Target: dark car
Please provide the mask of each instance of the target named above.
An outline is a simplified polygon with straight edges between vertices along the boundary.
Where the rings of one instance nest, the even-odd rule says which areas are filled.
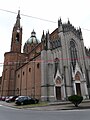
[[[2,98],[0,95],[0,100],[1,102]]]
[[[34,104],[39,102],[39,100],[34,98],[32,98],[28,96],[20,96],[16,98],[15,103],[17,105],[21,105],[30,104]]]
[[[1,100],[4,101],[5,101],[6,97],[4,96],[2,96]]]
[[[18,96],[11,96],[9,97],[4,101],[9,102],[14,102],[15,100]]]

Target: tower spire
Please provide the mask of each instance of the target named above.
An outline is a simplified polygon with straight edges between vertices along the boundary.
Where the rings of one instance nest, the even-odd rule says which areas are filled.
[[[18,13],[16,18],[16,22],[13,28],[12,35],[11,47],[11,51],[16,52],[22,53],[21,52],[22,38],[22,27],[20,27],[20,18],[21,20],[20,15],[20,10],[18,10]]]
[[[18,10],[18,13],[15,26],[20,28],[20,18],[21,20],[20,14],[20,10]]]

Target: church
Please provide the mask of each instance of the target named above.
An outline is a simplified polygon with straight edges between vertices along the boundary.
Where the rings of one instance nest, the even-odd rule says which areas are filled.
[[[23,52],[21,52],[22,46],[22,28],[20,24],[20,10],[19,10],[17,15],[15,24],[12,31],[11,47],[9,52],[4,53],[4,62],[2,75],[1,92],[1,96],[8,96],[15,95],[30,96],[36,98],[37,98],[41,101],[50,101],[67,100],[68,96],[73,95],[79,95],[83,96],[84,99],[89,99],[90,97],[90,49],[87,49],[84,45],[84,43],[81,29],[80,26],[77,30],[71,23],[68,19],[67,23],[62,23],[61,17],[57,22],[58,26],[57,28],[51,32],[50,34],[48,30],[45,34],[43,30],[43,32],[41,36],[41,40],[39,41],[36,36],[36,31],[32,30],[30,38],[26,41],[23,47]]]

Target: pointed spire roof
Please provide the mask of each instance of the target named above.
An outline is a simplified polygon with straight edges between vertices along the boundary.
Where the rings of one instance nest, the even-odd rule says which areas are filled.
[[[68,24],[70,24],[70,21],[68,17]]]
[[[49,31],[48,29],[48,33],[49,35]]]
[[[33,28],[33,31],[31,33],[31,37],[36,37],[36,33]]]
[[[21,20],[20,14],[20,10],[18,10],[18,13],[15,26],[18,27],[20,27],[20,18]]]
[[[45,38],[44,29],[43,31],[42,38],[40,39],[44,39]]]
[[[44,31],[43,29],[43,33],[42,36],[45,36]]]
[[[61,16],[58,20],[58,25],[59,27],[62,23]]]
[[[81,28],[79,26],[79,31],[81,34]]]
[[[21,19],[20,16],[20,10],[18,10],[17,20],[18,18]]]

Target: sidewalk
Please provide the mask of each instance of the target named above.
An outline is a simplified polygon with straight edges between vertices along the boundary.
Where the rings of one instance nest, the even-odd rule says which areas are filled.
[[[0,104],[5,106],[12,107],[19,109],[26,109],[35,110],[39,110],[43,111],[41,110],[48,111],[61,110],[68,110],[81,109],[90,109],[90,100],[84,100],[81,104],[80,103],[78,107],[73,106],[75,105],[69,102],[70,101],[62,102],[49,102],[47,105],[43,106],[34,106],[30,105],[26,106],[22,105],[24,106],[16,106],[15,103],[10,103],[2,102],[1,100]]]
[[[86,100],[88,101],[84,101],[77,107],[75,107],[74,104],[70,103],[69,101],[65,102],[61,102],[49,103],[49,105],[48,106],[38,107],[34,107],[29,109],[38,110],[44,110],[48,111],[59,110],[68,110],[81,109],[90,109],[90,100]]]

